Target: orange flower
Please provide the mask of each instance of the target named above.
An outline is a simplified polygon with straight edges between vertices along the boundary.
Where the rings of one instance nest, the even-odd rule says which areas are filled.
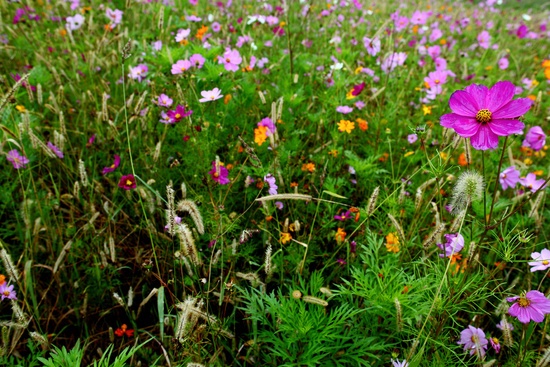
[[[338,155],[338,150],[336,149],[332,149],[334,150],[331,150],[327,153],[330,155],[334,157],[337,157]]]
[[[201,41],[204,35],[208,30],[208,27],[204,25],[202,25],[202,26],[197,32],[195,37]]]
[[[547,67],[544,71],[544,74],[546,78],[550,80],[550,67],[548,69]]]
[[[254,129],[254,140],[257,144],[261,146],[266,140],[266,132],[268,128],[265,126],[259,126],[258,128]]]
[[[286,232],[282,232],[281,234],[280,241],[283,244],[285,244],[291,241],[292,240],[292,236],[291,234]]]
[[[335,238],[338,243],[340,243],[344,241],[347,233],[345,232],[343,228],[338,228],[336,235],[335,233]]]
[[[368,124],[366,120],[359,118],[357,118],[356,121],[358,124],[359,129],[362,131],[366,131],[368,128]]]
[[[227,94],[226,96],[225,94],[224,100],[224,104],[226,104],[226,105],[231,101],[232,97],[232,95],[231,94]]]
[[[298,187],[298,183],[296,182],[291,182],[290,185],[291,188],[296,187]]]
[[[311,173],[313,173],[315,170],[315,164],[310,162],[311,163],[307,163],[303,164],[301,170],[303,171],[307,171]]]
[[[389,153],[385,153],[387,152],[383,153],[381,157],[379,159],[380,162],[384,162],[388,159],[389,155]]]
[[[132,329],[127,329],[127,325],[125,324],[123,324],[119,329],[118,327],[114,333],[119,337],[121,337],[125,335],[128,337],[132,337],[134,332],[134,330]]]
[[[0,275],[0,286],[6,283],[5,278],[5,276],[1,274]]]
[[[550,68],[550,59],[545,59],[542,63],[542,67],[545,68]]]
[[[468,165],[468,164],[465,153],[461,153],[459,156],[458,160],[458,164],[463,167]]]
[[[347,132],[349,135],[353,129],[354,131],[355,126],[354,122],[347,120],[340,120],[340,122],[338,124],[338,130],[342,132]]]
[[[400,251],[399,242],[399,240],[397,236],[393,233],[389,233],[386,237],[386,247],[389,253],[390,252],[396,253]]]

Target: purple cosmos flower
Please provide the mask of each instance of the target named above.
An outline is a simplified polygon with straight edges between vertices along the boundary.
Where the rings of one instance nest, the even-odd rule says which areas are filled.
[[[174,64],[172,65],[171,72],[174,75],[181,74],[185,71],[191,68],[192,66],[191,62],[188,60],[179,60]]]
[[[63,159],[64,157],[64,155],[60,148],[54,145],[54,144],[49,141],[47,144],[47,147],[51,149],[57,157]]]
[[[123,13],[122,11],[117,9],[113,10],[107,7],[106,12],[106,16],[111,20],[111,24],[110,25],[111,29],[116,27],[116,25],[120,24],[122,20]]]
[[[354,105],[360,110],[364,108],[367,105],[362,101],[356,101]]]
[[[203,66],[205,62],[205,58],[200,54],[194,54],[190,57],[189,61],[191,64],[199,69],[201,69]]]
[[[536,151],[540,150],[544,147],[545,143],[546,135],[543,130],[540,126],[534,126],[528,130],[525,140],[523,142],[522,146],[530,148]]]
[[[415,143],[418,139],[418,135],[416,134],[409,134],[407,137],[408,142],[411,144]]]
[[[185,107],[181,105],[178,105],[175,110],[171,110],[167,111],[166,116],[170,119],[170,123],[174,123],[178,122],[183,118],[190,116],[193,112],[192,110],[186,111]]]
[[[16,300],[16,292],[13,290],[14,286],[15,285],[11,285],[3,284],[1,285],[0,286],[0,290],[1,300],[7,299]]]
[[[490,38],[491,38],[490,34],[486,31],[484,30],[478,35],[477,40],[479,44],[480,47],[484,49],[488,49],[490,45]]]
[[[391,359],[392,367],[408,367],[409,365],[409,363],[405,360],[404,360],[400,362],[399,360],[395,360]]]
[[[153,50],[158,51],[159,51],[163,48],[162,47],[163,44],[161,40],[156,40],[158,41],[153,42],[152,46]]]
[[[158,97],[157,104],[158,105],[164,107],[169,107],[172,105],[173,101],[174,100],[164,94],[162,94]]]
[[[521,133],[524,127],[523,123],[516,118],[526,113],[531,106],[532,102],[529,98],[512,99],[515,93],[515,86],[510,81],[501,81],[489,89],[485,86],[473,84],[462,90],[454,91],[449,100],[449,105],[453,113],[443,115],[440,119],[441,126],[454,129],[461,137],[470,138],[472,146],[476,149],[480,150],[495,149],[498,145],[498,136],[506,136]]]
[[[219,99],[223,97],[219,88],[214,88],[213,90],[209,91],[201,91],[201,95],[204,97],[198,100],[202,103],[213,101]]]
[[[372,56],[375,56],[380,52],[381,48],[381,43],[380,39],[376,38],[372,39],[364,36],[363,41],[364,45],[367,50],[367,53]]]
[[[144,79],[148,71],[148,66],[144,64],[140,64],[135,67],[130,67],[130,72],[128,76],[133,79],[135,79],[139,81],[140,82]]]
[[[507,329],[511,331],[515,330],[514,329],[513,325],[508,322],[504,319],[502,319],[496,326],[498,329],[503,330]]]
[[[353,110],[353,108],[348,106],[338,106],[336,109],[337,112],[344,114],[348,114],[352,112]]]
[[[499,180],[503,190],[505,190],[508,188],[514,188],[519,181],[520,179],[520,171],[515,168],[515,166],[513,166],[506,168],[499,176]]]
[[[500,59],[499,58],[498,65],[501,70],[504,70],[508,68],[509,64],[508,58],[504,57]]]
[[[348,219],[352,218],[352,214],[350,210],[346,210],[348,211],[343,212],[340,214],[334,215],[334,219],[338,221],[344,221]]]
[[[444,251],[444,254],[438,255],[441,257],[447,257],[451,256],[455,253],[459,252],[463,249],[464,245],[464,240],[463,236],[459,233],[453,234],[445,234],[446,244],[436,244],[440,249]]]
[[[490,340],[489,341],[491,346],[495,351],[496,355],[497,354],[500,352],[501,346],[498,339],[496,337],[492,337],[488,339]]]
[[[178,29],[175,39],[176,42],[180,42],[187,38],[189,35],[191,31],[190,29]]]
[[[135,177],[132,173],[127,175],[123,175],[120,180],[118,184],[119,187],[124,189],[127,190],[135,189],[137,186]]]
[[[463,330],[461,333],[461,338],[458,344],[463,346],[465,351],[470,351],[470,355],[479,354],[483,358],[487,349],[488,342],[482,329],[473,327],[474,326],[469,325],[467,329]]]
[[[279,210],[282,210],[284,206],[283,202],[279,201],[277,201],[274,203],[275,207]]]
[[[224,64],[224,68],[228,71],[232,71],[235,72],[239,70],[239,66],[242,62],[242,58],[238,50],[235,50],[227,49],[225,53],[224,52],[223,57],[221,57],[219,62]]]
[[[104,167],[102,171],[102,175],[106,175],[108,173],[115,171],[118,166],[119,166],[120,162],[120,156],[115,154],[114,157],[114,161],[112,165],[107,167]]]
[[[276,185],[276,181],[275,177],[271,174],[269,174],[264,177],[264,180],[267,184],[268,182],[269,188],[268,193],[271,195],[276,195],[278,192],[278,186]]]
[[[16,169],[25,168],[26,164],[30,163],[29,162],[28,158],[20,154],[18,150],[14,148],[14,150],[9,151],[7,155],[7,160],[12,163],[13,167]]]
[[[530,189],[532,191],[530,192],[535,192],[540,189],[541,189],[544,184],[545,180],[543,179],[536,179],[536,175],[533,173],[529,173],[526,177],[522,178],[519,179],[520,184],[525,187]]]
[[[424,12],[417,10],[412,14],[412,15],[410,20],[412,25],[424,25],[426,22],[428,18],[432,13],[430,12]]]
[[[517,317],[520,322],[526,324],[532,320],[538,323],[543,322],[545,314],[550,313],[550,301],[540,291],[532,290],[521,296],[510,297],[506,298],[508,302],[516,302],[509,309],[508,313],[513,317]]]
[[[550,268],[550,252],[549,250],[545,248],[540,253],[538,252],[534,252],[530,255],[535,261],[527,263],[533,267],[529,270],[532,272],[539,271],[544,271]]]
[[[212,169],[208,172],[211,176],[214,181],[221,185],[229,184],[230,180],[228,178],[228,170],[218,161],[216,160],[212,162]]]

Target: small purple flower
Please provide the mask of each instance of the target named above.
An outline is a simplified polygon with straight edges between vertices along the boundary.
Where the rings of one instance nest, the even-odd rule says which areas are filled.
[[[498,65],[501,70],[504,70],[508,68],[509,64],[509,62],[507,58],[505,56],[498,61]]]
[[[205,58],[200,54],[194,54],[190,57],[189,61],[191,64],[199,69],[201,69],[203,66],[205,62]]]
[[[441,257],[447,257],[451,256],[456,253],[458,253],[463,249],[464,245],[464,240],[463,236],[459,233],[453,234],[445,234],[446,244],[436,244],[440,249],[444,251],[444,254],[438,255]]]
[[[409,363],[405,360],[402,361],[396,360],[391,359],[392,367],[408,367],[409,365]]]
[[[64,155],[60,148],[54,145],[54,144],[49,141],[47,144],[47,147],[51,149],[58,158],[63,159],[64,157]]]
[[[348,106],[338,106],[336,109],[337,112],[344,114],[348,114],[352,112],[353,110],[353,108]]]
[[[0,285],[0,290],[1,300],[8,299],[12,300],[16,300],[16,292],[13,290],[14,286],[15,285],[11,285],[4,284]]]
[[[171,123],[175,123],[180,121],[183,118],[190,116],[193,112],[192,110],[186,111],[185,107],[181,105],[178,105],[175,110],[168,110],[166,114],[170,120]]]
[[[269,195],[276,195],[278,192],[278,186],[276,185],[276,181],[275,177],[271,174],[269,174],[264,177],[264,181],[269,184],[269,189],[268,191]]]
[[[348,219],[352,218],[352,214],[350,210],[345,211],[347,212],[341,212],[343,213],[334,215],[334,219],[338,221],[344,221]]]
[[[539,271],[546,271],[549,267],[550,269],[550,252],[549,250],[545,248],[540,253],[538,252],[534,252],[530,255],[534,261],[528,263],[532,268],[529,270],[532,272]]]
[[[216,160],[212,162],[212,169],[208,172],[211,176],[214,181],[221,185],[224,185],[230,183],[230,181],[228,178],[228,172],[227,168],[222,165],[218,160]]]
[[[158,51],[159,51],[163,48],[162,47],[163,44],[161,40],[156,40],[158,41],[153,42],[152,46],[153,50]]]
[[[511,331],[515,330],[514,329],[513,325],[505,320],[506,319],[502,319],[499,324],[496,325],[497,328],[501,330],[503,330],[507,329]]]
[[[135,67],[130,67],[130,72],[128,76],[133,79],[137,80],[140,82],[144,79],[148,71],[148,66],[144,64],[140,64]]]
[[[499,341],[496,337],[492,337],[488,339],[490,340],[489,341],[491,346],[495,351],[496,355],[497,354],[500,352],[501,348],[501,346]]]
[[[170,107],[173,103],[173,99],[164,94],[162,94],[158,97],[157,104],[159,106],[166,107]]]
[[[336,260],[339,265],[342,266],[346,265],[346,261],[342,258],[339,258]]]
[[[520,179],[520,171],[515,168],[515,166],[513,166],[506,168],[499,176],[499,180],[503,190],[505,190],[509,188],[514,188],[519,181]]]
[[[530,148],[536,151],[540,150],[544,147],[545,143],[546,135],[543,130],[540,126],[534,126],[528,130],[525,140],[523,142],[522,146]]]
[[[120,156],[115,154],[114,157],[114,161],[112,165],[110,166],[104,167],[102,170],[102,175],[106,175],[108,173],[115,171],[116,169],[120,164]]]
[[[415,143],[418,139],[418,138],[417,134],[409,134],[407,138],[408,142],[411,144]]]
[[[16,169],[25,168],[26,164],[30,163],[29,162],[28,158],[20,154],[20,152],[16,149],[12,150],[7,153],[7,160],[12,163],[13,167]]]
[[[258,123],[257,124],[258,127],[263,126],[267,127],[266,134],[268,137],[274,133],[276,132],[276,127],[273,121],[268,117],[267,117],[263,119]]]
[[[363,109],[366,105],[363,101],[358,101],[354,103],[355,107],[359,109],[359,110]]]
[[[278,210],[282,210],[284,206],[283,202],[279,201],[277,201],[273,204],[275,204],[275,206]]]
[[[458,344],[463,345],[464,351],[470,351],[470,355],[478,354],[479,352],[481,358],[483,358],[488,347],[488,341],[482,329],[473,327],[474,326],[469,325],[467,329],[463,330],[461,333],[461,338]]]
[[[522,178],[519,179],[520,184],[525,187],[530,189],[532,191],[530,192],[535,192],[540,189],[541,189],[545,182],[545,180],[543,179],[536,179],[536,175],[533,173],[529,173],[526,177]]]
[[[526,324],[532,320],[538,323],[544,321],[544,316],[550,312],[550,300],[547,299],[543,293],[535,290],[532,290],[521,296],[510,297],[506,298],[508,302],[515,302],[509,309],[508,313],[513,317],[517,317],[520,322]]]
[[[192,64],[189,60],[179,60],[174,64],[172,65],[171,72],[174,75],[181,74],[185,71],[191,68]]]

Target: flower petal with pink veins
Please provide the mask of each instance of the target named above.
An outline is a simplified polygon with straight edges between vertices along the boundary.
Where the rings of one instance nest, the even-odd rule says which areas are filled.
[[[477,134],[478,130],[482,125],[477,122],[473,117],[466,117],[455,115],[456,117],[452,127],[456,132],[459,135],[466,138],[473,136]]]
[[[499,109],[492,112],[492,119],[511,118],[516,118],[523,115],[529,110],[533,103],[530,99],[526,98],[521,98],[516,100],[511,101],[504,105],[499,108]]]
[[[497,148],[498,144],[498,135],[492,132],[490,128],[486,125],[480,125],[476,135],[471,136],[471,143],[474,148],[478,150],[482,150],[493,149]]]
[[[515,88],[514,84],[508,81],[500,81],[495,84],[489,91],[486,98],[486,108],[490,110],[491,112],[495,112],[511,101],[514,96],[515,92]],[[517,117],[516,115],[512,117]]]
[[[449,101],[449,105],[451,109],[454,113],[462,116],[475,117],[478,111],[476,107],[477,104],[473,97],[468,93],[462,90],[458,90],[453,92],[451,96]]]
[[[494,133],[500,136],[507,136],[513,134],[521,134],[525,126],[521,121],[517,120],[498,119],[494,119],[488,123],[488,125],[492,131]]]
[[[470,94],[475,102],[474,107],[476,108],[476,112],[482,109],[486,109],[486,102],[485,104],[487,93],[488,93],[488,89],[486,86],[482,85],[473,84],[465,88],[465,91]]]

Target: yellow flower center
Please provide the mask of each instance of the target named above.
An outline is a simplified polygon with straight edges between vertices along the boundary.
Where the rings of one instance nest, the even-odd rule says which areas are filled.
[[[483,109],[478,111],[475,118],[479,123],[487,123],[491,121],[492,115],[491,111],[490,111],[487,109]]]
[[[548,265],[550,262],[547,260],[543,260],[542,263],[544,265]]]
[[[525,308],[523,307],[528,307],[530,305],[531,301],[523,297],[520,297],[518,303],[519,306]]]
[[[130,180],[126,180],[126,185],[129,186],[133,185],[133,182]]]
[[[181,114],[177,113],[175,116],[176,119],[180,119],[181,118]]]
[[[7,297],[10,295],[10,292],[6,290],[6,291],[3,292],[3,295]]]

